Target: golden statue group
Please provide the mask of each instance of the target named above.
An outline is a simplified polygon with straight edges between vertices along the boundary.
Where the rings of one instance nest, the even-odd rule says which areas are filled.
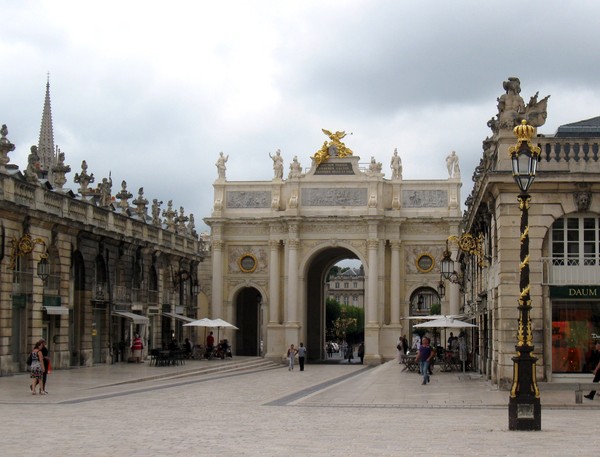
[[[334,133],[322,128],[323,133],[331,139],[328,143],[326,140],[320,150],[315,153],[313,157],[318,165],[326,161],[331,157],[343,157],[350,156],[354,153],[341,141],[346,135],[345,131],[338,131]]]

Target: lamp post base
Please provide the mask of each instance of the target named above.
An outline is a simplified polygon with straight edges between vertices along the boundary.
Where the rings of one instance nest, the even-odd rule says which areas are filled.
[[[526,398],[510,397],[509,402],[509,430],[533,431],[537,431],[541,430],[541,406],[539,398]]]

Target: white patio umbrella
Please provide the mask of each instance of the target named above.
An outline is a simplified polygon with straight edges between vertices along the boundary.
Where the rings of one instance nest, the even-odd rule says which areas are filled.
[[[234,330],[238,330],[238,327],[237,327],[230,323],[222,319],[218,318],[213,320],[213,326],[218,328],[218,333],[217,342],[220,342],[220,329],[223,328],[229,328]]]
[[[195,320],[194,321],[184,324],[183,325],[183,326],[196,327],[214,327],[216,326],[213,321],[213,320],[206,318],[201,318],[203,319]]]
[[[413,327],[420,328],[468,328],[477,327],[476,325],[466,322],[460,320],[449,316],[444,316],[439,318],[438,318],[414,325]]]

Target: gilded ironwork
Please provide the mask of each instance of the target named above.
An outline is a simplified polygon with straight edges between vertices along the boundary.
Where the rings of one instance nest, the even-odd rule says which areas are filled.
[[[531,141],[535,132],[535,128],[528,124],[526,120],[522,120],[520,125],[514,126],[513,132],[517,138],[517,142],[514,146],[510,146],[508,151],[510,156],[516,153],[524,142],[527,143],[527,146],[531,152],[532,156],[538,157],[541,153],[541,148],[538,146],[532,144]]]
[[[44,246],[44,250],[40,257],[40,261],[49,259],[45,241],[39,237],[34,239],[28,234],[24,234],[20,239],[14,238],[11,242],[11,246],[10,263],[9,268],[14,271],[16,268],[16,264],[17,258],[32,252],[37,244]]]
[[[479,267],[485,267],[486,263],[484,251],[484,238],[482,233],[474,237],[471,233],[463,233],[460,237],[454,236],[450,236],[447,240],[456,244],[460,250],[468,254],[476,256]]]
[[[329,142],[325,141],[321,149],[316,152],[313,157],[318,165],[326,161],[331,157],[344,157],[353,155],[352,150],[347,147],[341,140],[347,135],[345,131],[338,131],[334,133],[325,129],[322,129],[323,133],[328,136],[330,140]]]

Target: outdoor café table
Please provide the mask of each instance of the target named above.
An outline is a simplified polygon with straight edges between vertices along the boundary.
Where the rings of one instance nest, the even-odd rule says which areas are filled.
[[[402,362],[405,366],[404,370],[403,371],[407,370],[413,372],[417,371],[419,370],[419,366],[417,362],[415,360],[417,354],[415,353],[410,353],[408,354],[402,355]]]

